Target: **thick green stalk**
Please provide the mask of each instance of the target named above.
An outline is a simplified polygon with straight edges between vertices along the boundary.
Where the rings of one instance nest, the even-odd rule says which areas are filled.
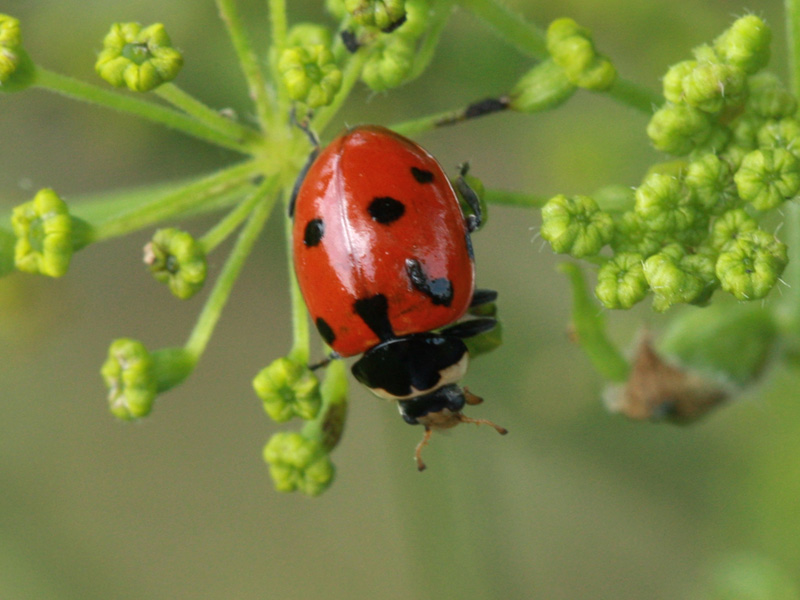
[[[523,53],[541,60],[548,58],[545,32],[532,24],[528,23],[522,16],[513,12],[497,0],[459,0],[459,3],[492,26],[502,38],[512,44]]]
[[[211,336],[234,285],[254,244],[262,230],[275,204],[278,177],[272,177],[265,180],[254,193],[260,198],[247,223],[240,233],[236,242],[210,294],[185,347],[187,351],[200,358]]]
[[[246,154],[251,154],[250,146],[223,133],[192,117],[167,107],[131,96],[112,91],[44,69],[37,67],[35,85],[46,90],[58,93],[70,98],[87,102],[107,108],[135,115],[166,126],[207,142]]]
[[[255,103],[256,111],[262,129],[267,130],[272,122],[273,110],[272,104],[267,90],[267,86],[259,60],[237,10],[235,0],[216,0],[220,16],[226,26],[247,82],[250,96]]]
[[[224,116],[187,93],[173,83],[166,83],[156,88],[155,93],[162,98],[191,116],[204,123],[209,127],[220,132],[233,140],[243,143],[256,144],[262,139],[258,131],[254,130]]]
[[[106,221],[96,224],[93,241],[99,241],[127,234],[176,216],[195,211],[203,204],[226,194],[233,188],[239,186],[258,173],[259,164],[255,161],[247,161],[222,170],[212,175],[191,183],[180,189],[122,214],[110,218]]]
[[[209,254],[231,234],[252,212],[255,205],[263,198],[257,190],[242,201],[202,237],[200,241],[205,253]]]

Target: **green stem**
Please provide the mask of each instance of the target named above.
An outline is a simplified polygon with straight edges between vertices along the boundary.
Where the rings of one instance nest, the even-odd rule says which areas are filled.
[[[618,78],[606,93],[612,98],[632,108],[649,115],[654,112],[654,107],[660,106],[664,103],[664,99],[659,93],[633,83],[625,79]]]
[[[444,122],[453,123],[464,119],[465,108],[458,109],[443,111],[438,113],[396,124],[390,125],[389,128],[402,135],[411,136],[435,129],[440,123]]]
[[[288,262],[288,270],[290,282],[290,296],[291,302],[293,341],[289,356],[302,363],[308,364],[310,353],[310,341],[307,311],[294,270],[292,242],[293,221],[286,212],[284,220]]]
[[[231,211],[201,238],[200,242],[205,253],[209,254],[231,234],[252,212],[255,206],[262,197],[257,188],[252,194],[242,201]]]
[[[361,48],[355,54],[351,55],[343,70],[343,75],[342,86],[331,104],[319,109],[314,116],[311,122],[311,126],[313,131],[319,132],[323,131],[329,122],[333,118],[344,103],[355,85],[358,81],[361,74],[362,68],[368,56],[366,48]]]
[[[73,99],[87,102],[107,108],[135,115],[166,126],[207,142],[246,154],[251,154],[250,146],[228,136],[189,116],[170,108],[112,91],[41,68],[37,66],[35,82],[36,86],[65,96]]]
[[[272,120],[272,105],[267,90],[267,85],[259,61],[236,8],[235,0],[217,0],[218,9],[221,17],[226,26],[239,59],[240,64],[248,85],[250,96],[254,101],[260,125],[263,130],[268,130]]]
[[[573,300],[572,323],[577,341],[590,360],[594,368],[605,380],[613,382],[623,382],[627,380],[630,367],[623,355],[607,336],[606,332],[604,315],[589,293],[581,270],[575,263],[561,263],[558,268],[569,278],[572,288]]]
[[[184,348],[198,358],[201,356],[210,338],[244,264],[265,224],[275,203],[278,178],[273,176],[265,180],[253,194],[261,200],[252,212],[247,223],[240,233],[236,242],[211,292],[192,332]]]
[[[542,196],[520,192],[515,192],[504,190],[486,189],[483,195],[484,200],[488,204],[511,206],[530,208],[542,208],[548,201],[549,197]]]
[[[545,32],[527,21],[520,15],[513,12],[497,0],[459,0],[460,4],[491,25],[502,38],[514,45],[520,52],[538,59],[543,60],[548,57]]]
[[[222,170],[212,175],[191,183],[176,191],[96,225],[94,241],[99,241],[127,234],[170,218],[195,211],[203,204],[224,195],[233,188],[241,185],[257,173],[260,165],[255,161],[247,161]]]
[[[286,87],[283,83],[278,68],[278,62],[283,51],[286,47],[287,41],[288,22],[286,12],[286,0],[268,0],[272,38],[270,48],[270,65],[272,77],[277,89],[278,96],[277,105],[278,103],[277,114],[287,120],[291,103]]]
[[[788,247],[789,261],[782,277],[788,284],[781,297],[780,303],[777,308],[783,328],[793,337],[794,346],[800,346],[800,206],[795,202],[787,202],[782,209],[785,217],[783,235]],[[800,0],[785,0],[788,58],[791,90],[796,97],[800,97]]]
[[[417,78],[427,68],[435,53],[439,40],[451,14],[455,0],[442,0],[436,3],[432,9],[432,13],[429,17],[429,29],[422,44],[419,48],[414,59],[414,64],[406,81],[410,81]]]
[[[173,83],[166,83],[156,88],[155,93],[160,97],[199,121],[203,122],[209,127],[225,135],[235,141],[251,145],[256,144],[262,139],[258,131],[225,117],[184,91]]]

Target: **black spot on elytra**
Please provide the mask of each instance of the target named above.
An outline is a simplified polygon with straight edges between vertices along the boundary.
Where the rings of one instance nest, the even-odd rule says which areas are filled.
[[[318,331],[323,339],[328,345],[332,345],[336,337],[334,332],[330,326],[322,317],[318,317],[315,322]]]
[[[370,203],[367,209],[372,219],[380,224],[387,225],[392,223],[402,217],[405,211],[405,207],[402,202],[391,197],[386,196],[384,197],[375,197]]]
[[[411,168],[411,172],[414,178],[417,182],[421,184],[426,184],[434,182],[434,176],[432,172],[412,166]]]
[[[453,297],[453,289],[452,282],[446,278],[433,278],[429,277],[418,260],[414,259],[406,259],[406,270],[413,287],[429,297],[434,305],[448,306],[452,303]]]
[[[309,221],[305,227],[303,240],[305,245],[309,247],[317,246],[321,242],[324,232],[324,224],[322,220],[318,218],[316,218]]]
[[[373,296],[356,300],[353,305],[354,311],[377,336],[382,341],[390,339],[394,337],[394,333],[388,315],[388,302],[386,296],[382,294],[377,294]]]

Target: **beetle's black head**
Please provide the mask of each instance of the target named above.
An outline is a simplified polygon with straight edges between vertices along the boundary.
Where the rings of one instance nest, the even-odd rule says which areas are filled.
[[[426,430],[422,441],[417,447],[415,455],[419,471],[426,468],[421,458],[421,450],[427,444],[432,430],[450,428],[462,423],[488,424],[502,434],[508,433],[505,429],[487,420],[468,418],[461,412],[465,404],[479,404],[482,399],[456,384],[466,373],[468,358],[467,347],[459,337],[445,333],[422,333],[387,340],[368,350],[351,368],[356,378],[378,396],[398,401],[400,411],[403,418],[408,424],[422,424]]]
[[[436,333],[421,333],[385,340],[369,350],[352,366],[352,371],[356,378],[378,396],[388,399],[401,401],[428,395],[445,386],[456,382],[463,377],[466,372],[468,357],[467,347],[459,337]]]

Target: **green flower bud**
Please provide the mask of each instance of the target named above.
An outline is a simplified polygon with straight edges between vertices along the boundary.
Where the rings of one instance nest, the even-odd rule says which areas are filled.
[[[21,30],[19,20],[6,14],[0,14],[0,91],[5,92],[19,91],[31,85],[35,78],[35,67],[22,46]]]
[[[710,137],[713,130],[713,125],[709,115],[693,107],[683,104],[674,104],[668,103],[652,115],[647,127],[647,133],[653,144],[658,150],[679,156],[687,154],[695,147],[704,144]]]
[[[132,91],[147,92],[175,78],[182,67],[183,56],[171,46],[171,41],[163,25],[157,23],[143,29],[139,23],[114,23],[103,41],[103,48],[94,67],[99,76],[114,87],[126,87]]]
[[[14,257],[16,268],[21,271],[55,277],[63,276],[67,272],[75,246],[73,235],[73,220],[69,213],[66,203],[51,189],[41,189],[31,202],[14,207],[11,219],[16,238]]]
[[[615,231],[610,245],[616,253],[630,252],[640,254],[644,258],[648,257],[657,252],[663,246],[666,233],[655,231],[649,228],[647,223],[635,211],[626,211],[615,223]]]
[[[405,0],[344,0],[344,5],[348,12],[352,15],[355,22],[361,25],[369,27],[375,27],[382,30],[393,30],[398,24],[403,22],[406,16]]]
[[[796,159],[800,160],[800,123],[794,118],[782,118],[778,121],[772,120],[767,121],[759,130],[757,136],[758,144],[760,149],[769,149],[782,148],[791,152]]]
[[[342,79],[342,73],[336,64],[332,53],[325,45],[288,47],[281,55],[278,67],[290,97],[294,100],[303,102],[310,108],[317,108],[330,104],[341,87]]]
[[[606,90],[615,82],[617,73],[614,66],[607,58],[597,53],[592,40],[589,30],[578,25],[574,20],[567,18],[561,18],[552,22],[548,28],[547,35],[547,43],[548,51],[553,59],[564,71],[568,79],[576,86],[596,91]]]
[[[723,161],[715,154],[709,153],[689,164],[683,181],[689,189],[693,202],[700,210],[713,215],[718,215],[734,207],[740,202],[733,179],[733,173],[727,163]]]
[[[771,30],[761,18],[751,14],[738,19],[714,41],[713,47],[721,60],[752,74],[764,67],[769,62],[770,54]]]
[[[168,228],[157,230],[152,240],[144,247],[144,261],[157,281],[168,285],[172,294],[181,299],[187,299],[191,297],[201,289],[206,278],[207,268],[205,252],[203,246],[188,233],[174,228]]]
[[[759,229],[756,221],[742,209],[734,209],[726,212],[717,219],[713,224],[709,238],[709,243],[711,247],[718,251],[722,251],[729,247],[730,244],[735,243],[742,234],[755,231]]]
[[[670,66],[662,81],[663,93],[665,99],[669,102],[675,104],[679,104],[684,102],[684,80],[689,77],[697,65],[697,61],[693,60],[685,60]]]
[[[336,19],[341,21],[349,14],[346,8],[343,0],[325,0],[325,7],[328,12]]]
[[[653,309],[662,312],[677,303],[691,303],[699,300],[707,295],[707,287],[713,286],[716,282],[714,276],[713,263],[709,257],[697,255],[687,255],[683,249],[677,244],[671,244],[658,253],[645,260],[643,271],[648,284],[654,293]]]
[[[759,303],[727,303],[715,302],[707,307],[681,313],[677,318],[672,320],[659,345],[664,353],[679,360],[682,365],[716,379],[733,383],[740,387],[753,382],[759,377],[774,349],[778,334],[773,312]]]
[[[166,348],[150,353],[140,341],[124,338],[113,341],[109,349],[108,357],[101,369],[101,374],[109,390],[108,402],[111,411],[118,419],[131,420],[147,416],[150,412],[157,394],[168,390],[182,382],[192,371],[196,363],[196,357],[184,348]]]
[[[741,233],[734,242],[727,244],[720,253],[716,263],[716,274],[719,279],[722,289],[730,293],[739,300],[754,300],[764,298],[778,281],[788,261],[786,245],[767,232],[760,229]]]
[[[800,188],[800,163],[789,151],[780,148],[772,150],[755,150],[746,155],[734,177],[739,196],[746,201],[750,202],[755,209],[763,211],[770,210],[779,206],[785,201],[793,197]]]
[[[701,62],[683,79],[683,98],[686,103],[708,113],[718,113],[727,105],[734,105],[742,103],[745,91],[746,77],[744,71],[738,68],[727,64],[715,62]]]
[[[572,96],[577,87],[567,78],[563,69],[555,63],[551,58],[539,63],[522,77],[515,85],[510,95],[510,108],[522,112],[536,112],[556,108]]]
[[[109,349],[108,358],[101,368],[101,374],[109,390],[108,400],[111,412],[119,419],[128,420],[144,417],[150,413],[157,391],[157,384],[152,357],[142,343],[129,339],[118,339],[113,342]]]
[[[306,438],[298,433],[280,432],[273,435],[265,447],[263,453],[264,459],[269,465],[270,474],[277,490],[283,492],[299,491],[310,496],[318,496],[330,486],[335,472],[334,467],[319,441]]]
[[[644,257],[639,253],[623,252],[615,256],[601,267],[598,273],[595,294],[605,307],[611,309],[628,309],[643,299],[650,290],[644,274],[643,265]]]
[[[418,38],[427,30],[430,22],[430,13],[431,5],[430,0],[405,0],[406,20],[396,30],[398,34],[414,38]]]
[[[577,196],[570,198],[563,195],[558,195],[548,201],[542,209],[542,224],[541,235],[551,246],[556,253],[566,253],[576,258],[596,255],[610,240],[614,232],[613,220],[608,213],[601,211],[594,200],[586,196]]]
[[[765,124],[765,119],[751,112],[746,112],[731,122],[730,129],[732,133],[732,142],[737,146],[747,150],[754,150],[758,145],[758,134],[761,128]]]
[[[668,233],[690,228],[696,219],[696,209],[691,202],[691,196],[678,178],[657,173],[650,173],[637,189],[635,195],[635,211],[648,228],[654,231]]]
[[[765,72],[750,77],[748,81],[749,95],[746,105],[746,110],[766,119],[779,119],[792,116],[797,112],[797,100],[784,86],[780,79],[774,74]]]
[[[331,34],[327,27],[313,23],[300,23],[293,26],[288,32],[286,45],[289,47],[300,46],[316,46],[331,47]]]
[[[254,389],[263,402],[264,409],[271,418],[278,422],[284,422],[296,416],[308,420],[317,416],[321,402],[319,382],[315,374],[306,365],[292,359],[283,357],[274,361],[257,375],[253,382]]]
[[[413,64],[416,47],[414,38],[398,34],[387,36],[373,50],[362,71],[362,81],[374,91],[379,92],[399,86],[409,74]]]

